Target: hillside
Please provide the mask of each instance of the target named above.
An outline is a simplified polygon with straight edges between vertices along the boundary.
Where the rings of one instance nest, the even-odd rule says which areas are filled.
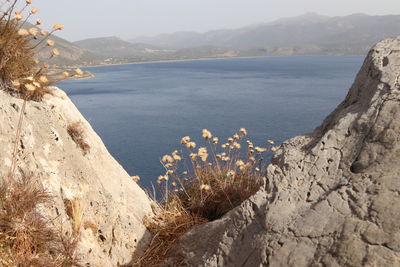
[[[38,58],[40,61],[47,62],[52,65],[63,66],[76,66],[96,64],[103,60],[102,56],[95,54],[68,41],[55,35],[51,35],[49,39],[53,40],[55,43],[55,47],[47,47],[45,43],[40,44],[38,48]],[[50,52],[54,48],[59,49],[60,55],[49,60],[49,56]],[[34,27],[31,23],[25,22],[24,28],[28,29]],[[37,28],[41,31],[41,28],[36,27]],[[42,40],[39,37],[38,41]]]
[[[175,49],[165,49],[159,46],[156,46],[143,43],[131,43],[123,40],[117,37],[105,37],[101,38],[96,38],[81,40],[73,43],[75,45],[81,47],[90,51],[95,54],[100,55],[104,58],[103,64],[120,63],[139,62],[165,60],[176,60],[201,58],[220,57],[236,55],[231,53],[229,49],[221,47],[216,47],[211,45],[185,48]]]
[[[239,56],[288,55],[364,55],[372,45],[382,39],[400,34],[400,15],[372,16],[361,14],[357,14],[341,17],[326,17],[313,13],[309,13],[298,17],[280,19],[273,22],[260,24],[233,30],[217,30],[204,33],[186,32],[180,32],[172,34],[165,34],[153,37],[142,37],[131,39],[132,42],[143,42],[158,46],[174,49],[212,45],[240,51]]]

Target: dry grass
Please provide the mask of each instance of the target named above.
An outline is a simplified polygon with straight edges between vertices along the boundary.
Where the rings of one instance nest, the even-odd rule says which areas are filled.
[[[197,144],[191,141],[189,136],[182,138],[181,143],[187,149],[186,153],[175,151],[170,155],[163,156],[161,162],[167,172],[158,178],[159,191],[163,194],[162,200],[155,212],[155,217],[145,219],[146,226],[154,235],[151,245],[145,253],[133,266],[161,266],[180,237],[197,225],[218,219],[258,191],[261,186],[266,166],[263,162],[263,153],[268,150],[277,151],[278,147],[273,147],[274,142],[266,139],[266,147],[255,147],[251,141],[246,139],[247,131],[243,128],[224,144],[219,145],[219,139],[215,137],[207,130],[203,129],[204,146],[199,148],[195,151]]]
[[[157,216],[150,218],[145,218],[144,224],[154,236],[149,247],[141,258],[132,265],[138,267],[157,266],[161,266],[167,257],[170,251],[174,246],[180,237],[182,236],[195,226],[205,223],[207,220],[189,213],[179,205],[172,205],[167,208],[160,206],[158,207]]]
[[[68,133],[72,139],[83,152],[85,156],[89,151],[90,149],[90,145],[85,141],[84,137],[84,133],[81,122],[75,122],[68,125],[67,130]]]
[[[80,204],[80,200],[75,198],[76,199],[71,200],[67,200],[69,199],[64,200],[64,205],[66,213],[70,219],[72,223],[73,236],[78,236],[82,223],[83,214],[83,210]]]
[[[63,30],[63,26],[59,24],[54,24],[52,29],[48,32],[41,30],[38,26],[43,22],[40,20],[36,20],[35,27],[28,27],[27,21],[33,18],[38,10],[30,7],[32,1],[12,0],[0,0],[0,89],[4,90],[18,97],[28,100],[39,101],[47,94],[49,94],[48,86],[69,77],[70,73],[65,73],[63,77],[59,78],[49,76],[50,72],[47,71],[49,67],[47,63],[41,63],[35,58],[38,53],[44,49],[50,49],[49,56],[47,61],[59,55],[59,51],[53,47],[55,43],[48,39],[55,31]],[[77,69],[74,76],[80,76],[82,71]],[[19,11],[17,7],[23,7]]]
[[[60,232],[49,226],[50,222],[38,212],[39,207],[46,205],[51,203],[51,196],[29,176],[23,174],[21,179],[7,184],[3,182],[0,186],[0,266],[30,266],[34,267],[45,266],[79,266],[78,261],[74,254],[77,240],[63,237]]]

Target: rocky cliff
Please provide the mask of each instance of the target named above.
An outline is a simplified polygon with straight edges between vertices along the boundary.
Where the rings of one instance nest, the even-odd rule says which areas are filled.
[[[183,257],[188,266],[400,266],[400,37],[379,42],[369,53],[346,98],[312,134],[296,137],[285,142],[268,168],[265,184],[257,194],[219,220],[197,227],[182,238],[169,262],[174,262],[174,257]]]
[[[50,89],[53,96],[41,102],[28,102],[23,117],[21,139],[18,145],[17,164],[20,169],[27,173],[32,173],[34,178],[44,186],[54,197],[54,204],[48,207],[43,207],[43,211],[52,222],[69,236],[74,228],[78,228],[78,233],[80,237],[77,251],[85,266],[115,266],[129,263],[134,253],[144,247],[149,238],[147,231],[142,222],[143,217],[151,211],[150,202],[146,195],[108,152],[101,140],[82,116],[63,91],[54,87]],[[23,101],[0,91],[0,178],[6,177],[11,161],[16,129]],[[68,127],[72,125],[79,126],[86,151],[82,150],[72,138]]]

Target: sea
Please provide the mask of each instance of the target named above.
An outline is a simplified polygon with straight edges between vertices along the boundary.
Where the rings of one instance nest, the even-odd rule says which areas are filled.
[[[312,132],[323,120],[344,98],[363,62],[363,57],[355,56],[310,56],[306,57],[275,57],[216,59],[150,63],[94,67],[84,68],[94,74],[95,78],[86,80],[64,81],[56,84],[66,92],[104,142],[109,151],[131,176],[136,175],[141,177],[140,185],[148,189],[165,171],[159,160],[163,155],[182,148],[180,141],[183,136],[190,136],[200,147],[204,141],[201,136],[202,129],[208,129],[223,142],[242,128],[247,128],[248,136],[256,146],[265,147],[269,139],[274,140],[277,145],[294,136]],[[272,154],[268,153],[265,160],[270,160]]]

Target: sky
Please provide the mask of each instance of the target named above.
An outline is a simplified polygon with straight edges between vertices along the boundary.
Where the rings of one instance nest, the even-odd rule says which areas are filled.
[[[374,15],[400,14],[400,0],[256,0],[33,0],[33,5],[41,11],[36,15],[45,22],[44,27],[57,23],[65,25],[65,30],[57,34],[71,41],[97,37],[116,36],[126,39],[142,36],[151,36],[163,33],[171,33],[179,31],[190,31],[203,32],[216,29],[232,29],[254,24],[273,21],[279,18],[301,15],[308,12],[315,12],[322,15],[335,16],[341,16],[356,13],[363,13]]]

